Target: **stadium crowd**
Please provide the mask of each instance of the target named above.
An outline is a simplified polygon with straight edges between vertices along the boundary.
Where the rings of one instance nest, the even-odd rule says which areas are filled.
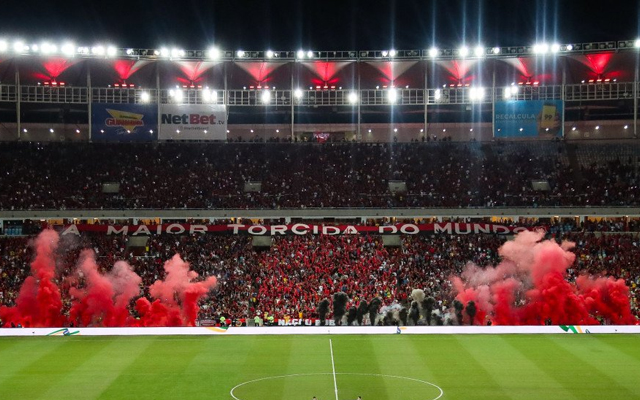
[[[640,147],[627,143],[609,146],[607,153],[590,151],[594,144],[568,144],[563,142],[465,143],[447,142],[421,143],[349,143],[306,144],[298,143],[167,143],[157,144],[55,143],[5,143],[0,149],[0,210],[84,209],[261,208],[266,209],[328,207],[416,207],[589,206],[631,206],[640,204],[637,163]],[[394,193],[389,190],[389,181],[406,181],[406,192]],[[245,182],[261,182],[260,192],[245,192]],[[532,180],[548,184],[548,191],[534,188]],[[113,184],[112,193],[103,192],[104,184]]]
[[[219,283],[201,309],[200,318],[233,321],[266,314],[276,318],[314,318],[319,301],[341,291],[348,295],[352,305],[379,297],[384,307],[396,304],[407,305],[412,289],[421,288],[435,299],[440,310],[451,307],[451,276],[460,274],[468,261],[484,267],[499,263],[497,250],[506,238],[494,235],[464,235],[402,236],[401,247],[384,247],[380,235],[304,236],[286,236],[273,238],[271,249],[255,250],[248,236],[188,235],[160,235],[151,237],[144,251],[127,248],[127,237],[85,234],[79,237],[72,235],[64,236],[59,249],[58,283],[62,286],[67,308],[70,303],[67,278],[78,259],[79,251],[84,248],[94,248],[101,270],[106,271],[118,260],[127,260],[142,278],[141,291],[147,297],[149,284],[164,277],[163,263],[177,252],[202,276],[217,275]],[[631,290],[631,303],[634,314],[640,317],[640,268],[637,261],[640,256],[640,235],[636,233],[557,232],[548,236],[576,242],[577,263],[569,270],[570,280],[582,273],[610,275],[624,279]],[[13,305],[21,284],[30,273],[29,263],[33,256],[28,237],[1,237],[0,242],[0,304]]]

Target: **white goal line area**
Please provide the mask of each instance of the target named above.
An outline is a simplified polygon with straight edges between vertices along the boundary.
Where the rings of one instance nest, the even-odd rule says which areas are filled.
[[[640,325],[551,325],[547,326],[417,326],[399,327],[393,326],[377,327],[359,326],[323,327],[277,326],[271,327],[231,327],[227,328],[205,327],[166,327],[154,328],[150,327],[102,328],[0,328],[0,337],[55,336],[108,336],[187,335],[355,335],[378,335],[405,334],[425,335],[496,334],[640,334]]]

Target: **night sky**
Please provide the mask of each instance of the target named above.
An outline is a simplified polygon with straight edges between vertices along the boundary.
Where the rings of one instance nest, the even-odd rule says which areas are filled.
[[[402,49],[426,49],[435,44],[441,47],[457,47],[465,41],[470,47],[480,43],[486,46],[528,45],[541,40],[564,43],[632,39],[640,34],[640,1],[540,0],[471,0],[467,1],[439,0],[426,1],[410,0],[381,1],[351,0],[331,1],[249,0],[186,0],[178,1],[160,0],[136,1],[62,0],[56,1],[6,0],[0,8],[0,37],[24,39],[28,42],[47,39],[53,41],[73,40],[76,44],[91,45],[99,42],[124,47],[155,48],[165,46],[204,50],[214,44],[223,49],[266,50],[293,50],[302,49],[325,50]]]

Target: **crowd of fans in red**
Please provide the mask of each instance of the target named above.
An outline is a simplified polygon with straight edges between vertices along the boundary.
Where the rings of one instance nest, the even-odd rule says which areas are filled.
[[[506,238],[494,235],[466,235],[402,236],[401,247],[384,247],[380,235],[306,236],[274,237],[271,249],[256,251],[247,236],[187,235],[163,235],[151,237],[145,251],[137,255],[127,249],[127,238],[123,236],[85,235],[78,237],[73,235],[64,236],[59,250],[60,260],[58,283],[62,285],[67,310],[71,303],[65,278],[72,270],[82,248],[93,248],[102,269],[107,270],[118,260],[127,260],[142,278],[141,293],[147,296],[149,284],[164,276],[163,262],[177,252],[202,276],[217,275],[219,283],[201,308],[200,319],[218,319],[223,316],[229,321],[249,318],[266,313],[277,318],[312,318],[317,316],[316,309],[321,300],[341,290],[349,296],[351,306],[378,297],[384,307],[396,303],[407,306],[411,292],[415,288],[423,289],[437,301],[437,309],[450,309],[452,299],[450,276],[459,275],[468,261],[483,266],[496,265],[499,261],[497,250]],[[631,289],[631,302],[634,314],[640,317],[640,267],[637,262],[640,257],[640,233],[612,233],[606,234],[559,229],[552,235],[557,239],[567,239],[576,242],[577,263],[569,272],[571,279],[582,273],[610,275],[623,278]],[[0,242],[0,304],[13,305],[21,284],[30,273],[29,264],[33,256],[28,237],[1,237]]]
[[[477,143],[433,142],[372,144],[360,143],[211,143],[114,144],[96,143],[5,143],[0,149],[0,210],[84,209],[259,208],[270,209],[324,207],[444,207],[561,206],[638,205],[640,201],[637,164],[640,147],[632,143],[617,143],[603,148],[601,144],[552,142]],[[405,181],[407,189],[405,193],[391,193],[387,184],[393,180]],[[262,184],[261,192],[245,193],[245,183],[254,181]],[[549,191],[534,191],[532,179],[549,183]],[[119,193],[103,193],[103,184],[119,183]],[[592,150],[606,148],[606,152]]]

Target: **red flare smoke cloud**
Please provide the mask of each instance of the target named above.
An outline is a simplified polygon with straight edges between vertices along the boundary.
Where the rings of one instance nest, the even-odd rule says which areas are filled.
[[[464,304],[473,300],[478,308],[473,324],[483,324],[490,320],[494,324],[505,325],[580,324],[599,324],[603,322],[614,324],[634,324],[638,322],[631,312],[629,298],[629,290],[622,279],[617,280],[611,277],[592,277],[581,274],[573,284],[567,280],[567,271],[575,260],[575,254],[569,251],[575,244],[567,242],[560,245],[551,240],[540,241],[545,233],[526,231],[518,234],[515,239],[504,244],[498,251],[504,261],[494,267],[481,268],[470,263],[460,277],[452,277],[456,298]],[[468,317],[465,312],[465,322],[469,324]]]
[[[61,291],[56,281],[60,279],[56,274],[55,253],[59,240],[58,234],[51,230],[44,230],[34,242],[36,256],[31,265],[31,275],[23,283],[14,307],[0,306],[0,317],[7,327],[11,324],[30,327],[93,326],[115,327],[128,326],[194,326],[199,310],[198,304],[217,283],[216,277],[209,277],[202,281],[193,281],[198,278],[197,272],[189,270],[189,265],[177,255],[165,263],[166,278],[151,285],[150,292],[153,302],[140,296],[135,302],[135,310],[140,317],[135,317],[130,313],[129,306],[132,300],[140,295],[142,279],[135,273],[130,265],[122,261],[117,262],[109,272],[101,273],[95,260],[95,254],[90,250],[84,250],[74,275],[66,281],[71,285],[69,292],[71,303],[68,315],[63,312],[63,304]]]

